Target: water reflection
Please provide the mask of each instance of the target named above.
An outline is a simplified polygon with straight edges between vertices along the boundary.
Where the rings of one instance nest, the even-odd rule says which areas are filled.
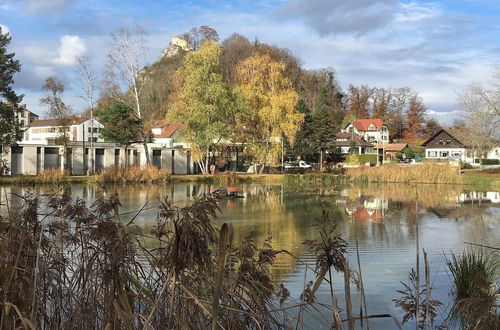
[[[313,222],[325,208],[334,217],[340,220],[339,229],[344,238],[350,243],[349,256],[355,264],[355,242],[358,240],[370,313],[388,313],[400,315],[391,302],[396,290],[400,288],[399,281],[405,280],[410,269],[415,266],[416,224],[418,220],[420,245],[428,251],[434,283],[435,297],[446,304],[449,300],[449,280],[443,261],[443,253],[462,250],[468,242],[500,247],[500,191],[466,191],[462,186],[450,185],[410,185],[398,184],[319,188],[305,191],[289,191],[280,186],[270,186],[255,184],[242,184],[240,188],[245,199],[223,199],[218,203],[222,213],[215,221],[216,227],[225,222],[232,223],[235,230],[234,244],[239,244],[246,235],[255,231],[259,245],[269,237],[273,237],[273,246],[277,249],[286,249],[306,262],[313,264],[313,256],[307,253],[302,241],[317,237]],[[134,221],[146,230],[155,224],[159,199],[167,197],[180,206],[190,202],[195,197],[209,192],[212,186],[208,184],[178,184],[174,185],[130,186],[108,186],[108,193],[119,193],[122,204],[123,221],[128,221],[147,202],[147,207]],[[277,277],[286,282],[294,297],[299,297],[304,277],[304,267],[289,255],[280,254],[272,271]],[[5,213],[5,197],[14,208],[20,202],[16,196],[25,193],[29,188],[17,186],[2,187],[0,212]],[[91,203],[101,194],[95,186],[76,185],[71,187],[73,195]],[[36,186],[40,193],[47,194],[54,192],[54,186]],[[373,328],[391,328],[392,324],[379,321]],[[328,292],[319,291],[318,296],[327,300]],[[154,246],[154,241],[145,238],[145,246]]]

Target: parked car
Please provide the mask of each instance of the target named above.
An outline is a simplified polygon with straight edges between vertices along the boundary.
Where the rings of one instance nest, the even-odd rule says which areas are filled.
[[[306,163],[305,161],[301,160],[298,165],[299,165],[299,168],[310,168],[313,166],[311,165]]]

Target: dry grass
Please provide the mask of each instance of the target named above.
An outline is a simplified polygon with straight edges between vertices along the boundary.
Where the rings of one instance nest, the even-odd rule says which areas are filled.
[[[171,175],[170,171],[159,169],[154,166],[150,165],[142,168],[137,166],[127,167],[115,167],[106,169],[102,171],[97,180],[103,183],[164,183],[168,181]]]
[[[389,165],[378,167],[364,167],[348,169],[347,174],[351,180],[355,181],[368,182],[393,183],[433,183],[462,184],[463,180],[456,167],[446,164],[424,163],[417,165]]]

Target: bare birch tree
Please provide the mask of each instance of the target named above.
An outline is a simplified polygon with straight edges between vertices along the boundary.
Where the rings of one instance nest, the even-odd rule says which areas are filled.
[[[97,75],[91,68],[87,57],[78,57],[77,60],[78,64],[77,73],[78,79],[78,83],[83,91],[83,95],[79,96],[87,102],[90,113],[91,124],[90,125],[90,162],[91,164],[89,174],[93,173],[94,169],[94,111],[96,96],[98,88],[98,82]]]
[[[51,76],[46,79],[42,88],[43,90],[47,92],[47,96],[40,99],[40,104],[47,105],[49,109],[47,113],[48,117],[51,118],[56,119],[59,133],[61,133],[60,136],[56,139],[56,143],[61,143],[63,146],[63,158],[64,164],[66,164],[67,158],[67,146],[70,139],[69,134],[70,127],[73,120],[73,113],[72,108],[64,103],[62,99],[62,93],[64,92],[65,88],[63,83],[55,77]]]
[[[147,41],[147,34],[145,30],[140,27],[136,27],[135,31],[131,32],[128,28],[123,28],[119,30],[117,34],[111,34],[110,52],[108,55],[108,68],[115,73],[115,77],[121,79],[122,85],[127,89],[134,101],[135,115],[142,121],[143,129],[141,129],[143,142],[147,164],[150,164],[149,151],[147,145],[147,132],[144,132],[144,123],[140,99],[146,79],[144,68],[146,63]]]
[[[464,120],[468,134],[466,143],[470,145],[475,156],[479,157],[481,165],[484,154],[493,146],[493,142],[498,136],[500,128],[500,70],[494,74],[494,79],[490,86],[486,87],[480,84],[472,84],[462,90],[458,96],[458,102],[465,112],[464,116]]]

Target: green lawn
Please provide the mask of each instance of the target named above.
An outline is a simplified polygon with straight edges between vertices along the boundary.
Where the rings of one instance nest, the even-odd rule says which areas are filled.
[[[464,183],[475,187],[496,189],[500,189],[500,169],[494,169],[496,170],[474,171],[466,172],[463,174],[464,178]]]

